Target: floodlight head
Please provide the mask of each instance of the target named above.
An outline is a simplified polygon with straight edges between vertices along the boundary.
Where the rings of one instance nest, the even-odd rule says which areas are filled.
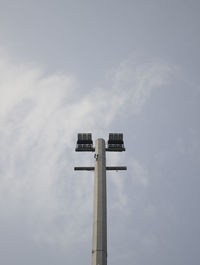
[[[109,133],[109,138],[107,144],[108,144],[106,150],[107,151],[111,151],[120,152],[125,151],[123,138],[123,134],[121,133]]]
[[[94,151],[92,138],[92,134],[90,133],[78,133],[77,138],[77,142],[76,149],[74,149],[78,152],[88,151],[92,151],[92,152]]]

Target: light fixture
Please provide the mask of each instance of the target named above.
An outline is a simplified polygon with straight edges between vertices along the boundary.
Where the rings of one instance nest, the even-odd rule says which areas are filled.
[[[77,139],[77,143],[75,151],[80,152],[86,151],[90,151],[93,152],[94,150],[92,138],[92,134],[90,133],[78,133]]]
[[[125,151],[123,138],[123,134],[121,133],[109,133],[109,139],[108,139],[106,151],[110,151],[119,152]]]

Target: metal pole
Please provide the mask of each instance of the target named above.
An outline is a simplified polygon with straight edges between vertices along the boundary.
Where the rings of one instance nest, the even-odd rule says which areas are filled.
[[[94,206],[93,233],[92,256],[92,265],[107,265],[107,226],[106,193],[106,164],[105,147],[105,143],[104,139],[97,139],[95,143],[95,163],[94,186]]]
[[[75,150],[78,152],[86,152],[84,151],[95,152],[95,167],[75,167],[74,170],[78,170],[95,171],[94,178],[94,205],[93,228],[93,232],[92,255],[92,265],[107,265],[107,219],[106,186],[106,170],[127,170],[127,167],[123,166],[112,166],[106,167],[106,151],[113,152],[120,152],[125,151],[123,137],[123,133],[109,133],[109,137],[108,142],[106,148],[104,139],[97,139],[95,143],[95,148],[93,148],[92,133],[79,133],[78,136],[76,148]]]

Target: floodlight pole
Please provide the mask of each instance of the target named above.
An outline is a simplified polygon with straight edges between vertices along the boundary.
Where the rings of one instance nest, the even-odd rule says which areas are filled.
[[[107,265],[107,211],[106,206],[107,208],[106,197],[106,162],[105,147],[105,143],[104,139],[97,139],[95,143],[95,152],[94,187],[94,205],[93,228],[93,232],[92,255],[92,265]]]
[[[77,146],[75,150],[78,152],[88,151],[95,152],[94,156],[95,160],[95,167],[75,167],[74,170],[80,171],[84,170],[89,171],[94,171],[94,204],[93,227],[92,255],[92,265],[107,265],[107,215],[106,182],[106,170],[127,170],[127,167],[121,166],[112,166],[106,167],[106,151],[110,151],[119,152],[125,151],[123,140],[123,134],[109,134],[108,146],[106,147],[104,139],[97,139],[95,143],[95,150],[93,147],[92,134],[78,134]]]

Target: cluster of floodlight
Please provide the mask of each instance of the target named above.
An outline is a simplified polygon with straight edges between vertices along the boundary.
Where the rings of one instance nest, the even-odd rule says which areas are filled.
[[[123,134],[121,133],[109,133],[109,138],[107,142],[107,146],[106,151],[110,151],[119,152],[125,151],[123,138]],[[84,151],[95,151],[94,147],[93,146],[92,134],[90,133],[79,133],[78,136],[76,148],[75,150],[79,152]]]
[[[123,138],[123,134],[121,133],[109,133],[109,139],[108,139],[106,151],[119,151],[117,152],[125,151]]]
[[[76,148],[76,151],[94,151],[93,143],[92,138],[92,134],[90,133],[79,133],[78,136]]]

